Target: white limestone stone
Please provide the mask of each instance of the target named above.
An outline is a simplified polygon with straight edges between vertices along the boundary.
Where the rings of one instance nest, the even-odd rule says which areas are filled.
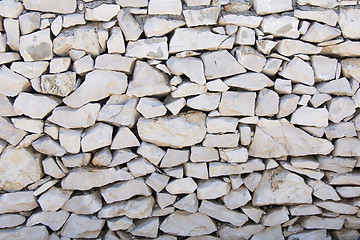
[[[50,62],[50,68],[49,72],[52,73],[58,73],[67,71],[69,69],[71,62],[71,58],[67,57],[63,57],[59,58],[53,58]]]
[[[204,49],[210,50],[225,49],[232,48],[232,45],[227,47],[227,45],[221,46],[229,36],[214,33],[207,27],[196,27],[194,28],[177,28],[173,36],[170,40],[169,49],[169,53],[175,53],[180,52],[186,50],[206,50]]]
[[[130,180],[125,182],[117,183],[108,187],[102,188],[100,192],[102,196],[105,200],[107,203],[111,203],[130,199],[131,197],[139,195],[146,196],[150,196],[151,194],[151,189],[147,186],[142,178],[136,178],[138,179]]]
[[[237,49],[235,53],[236,58],[241,65],[247,69],[256,72],[261,72],[266,63],[266,58],[260,53],[253,48],[249,46],[241,46],[241,47]]]
[[[4,239],[32,239],[47,240],[49,236],[48,230],[47,230],[45,226],[34,226],[32,227],[23,227],[16,229],[8,229],[0,230],[0,237]]]
[[[260,28],[264,33],[268,33],[273,35],[277,37],[282,37],[295,39],[299,37],[300,34],[298,30],[299,21],[297,18],[288,16],[282,16],[282,17],[274,15],[269,15],[271,16],[264,17],[264,18],[260,25]]]
[[[140,144],[137,138],[131,130],[127,127],[121,127],[116,134],[114,139],[112,141],[111,145],[111,149],[118,149],[130,147],[139,146]]]
[[[289,57],[287,56],[292,56],[298,54],[319,54],[322,50],[322,48],[320,47],[315,46],[311,44],[307,43],[297,40],[288,39],[284,39],[280,41],[279,41],[275,48],[279,54]]]
[[[233,189],[231,190],[222,198],[224,202],[226,207],[231,210],[236,209],[245,205],[250,201],[251,201],[251,196],[247,188],[242,186],[236,189]],[[246,213],[245,210],[244,213]]]
[[[339,5],[339,3],[335,0],[302,0],[297,0],[297,4],[302,5],[306,5],[319,6],[323,8],[333,8]]]
[[[63,25],[63,19],[61,15],[59,15],[59,16],[55,18],[53,22],[51,24],[50,28],[52,33],[56,36],[61,32]],[[39,26],[40,24],[40,15],[39,17]]]
[[[335,123],[338,123],[346,117],[350,116],[351,115],[355,112],[355,103],[348,97],[335,97],[328,103],[329,119],[331,121]]]
[[[246,239],[252,238],[251,237],[252,235],[262,232],[265,228],[263,225],[259,224],[250,224],[245,226],[234,228],[230,226],[226,226],[226,225],[219,229],[219,237],[220,235],[221,239],[230,240],[235,238],[235,239],[240,237]]]
[[[107,43],[108,53],[124,53],[125,51],[125,45],[123,35],[120,27],[113,27],[111,30],[111,35],[108,40]]]
[[[43,121],[39,120],[32,119],[24,117],[21,117],[17,118],[12,118],[11,120],[15,127],[22,130],[32,133],[38,134],[42,134],[44,125]]]
[[[341,9],[340,12],[338,21],[343,35],[345,38],[354,39],[358,39],[360,38],[359,31],[359,22],[360,20],[358,16],[359,14],[359,10],[357,9]]]
[[[109,21],[114,17],[117,15],[120,10],[120,6],[116,4],[101,4],[101,5],[92,9],[93,8],[86,8],[85,11],[85,19],[89,21]]]
[[[265,226],[269,226],[271,227],[282,224],[283,223],[289,220],[289,218],[288,214],[289,214],[288,210],[286,206],[283,206],[279,207],[275,207],[267,211],[265,215],[263,215],[261,219],[261,223]]]
[[[254,114],[256,93],[244,92],[227,91],[227,92],[222,93],[222,97],[220,102],[219,109],[220,114],[226,116],[253,116]],[[245,105],[240,103],[245,102],[248,103]]]
[[[316,109],[304,106],[299,108],[292,114],[291,121],[291,123],[294,124],[307,126],[322,127],[327,127],[328,125],[328,119],[329,115],[328,111],[324,108],[320,108]]]
[[[219,17],[218,24],[221,25],[225,25],[229,24],[233,25],[242,26],[250,28],[257,28],[260,24],[263,19],[262,17],[256,16],[248,16],[240,14],[227,14]]]
[[[160,146],[169,146],[179,148],[186,146],[190,146],[202,141],[205,136],[205,114],[196,112],[194,113],[183,114],[175,117],[165,117],[153,119],[148,119],[140,118],[137,124],[137,127],[139,135],[142,140],[147,142],[154,143]],[[180,123],[181,129],[176,128],[174,127]],[[179,131],[181,131],[181,135],[176,134]]]
[[[89,103],[77,109],[73,109],[69,107],[64,106],[55,108],[52,113],[52,115],[47,119],[51,122],[65,128],[85,128],[94,125],[97,116],[100,109],[100,104]]]
[[[197,194],[197,198],[200,200],[207,199],[215,199],[223,196],[227,194],[230,190],[230,184],[219,179],[213,178],[209,178],[211,179],[200,181],[198,184]],[[213,190],[216,189],[216,191]]]
[[[63,97],[68,95],[69,94],[75,89],[76,79],[76,74],[73,72],[69,72],[53,74],[45,74],[41,76],[40,84],[38,92],[55,95]]]
[[[28,0],[23,1],[23,2],[25,9],[45,12],[49,12],[65,14],[71,13],[75,12],[76,6],[76,1],[74,0],[67,0],[60,2],[62,3],[57,3],[57,1],[51,0],[50,1],[38,0],[34,1]]]
[[[145,35],[148,37],[159,36],[163,36],[177,28],[182,26],[186,24],[185,21],[180,20],[176,20],[160,18],[156,16],[152,17],[149,17],[145,20],[144,27],[143,27]]]
[[[255,206],[260,206],[276,204],[280,205],[283,204],[291,204],[312,203],[312,188],[305,184],[304,180],[299,176],[288,171],[280,168],[275,168],[277,169],[265,171],[261,181],[255,190],[253,196],[252,204]]]
[[[297,18],[302,19],[306,19],[313,20],[319,22],[325,23],[331,26],[335,26],[336,25],[338,21],[338,17],[337,13],[333,10],[310,10],[306,11],[302,10],[296,10],[298,9],[294,10],[294,16]]]
[[[321,53],[325,55],[330,55],[340,57],[357,57],[360,55],[359,51],[360,51],[359,45],[357,41],[352,41],[348,40],[339,44],[326,46],[322,49]]]
[[[276,13],[281,12],[288,11],[293,9],[291,0],[278,0],[274,1],[266,0],[255,0],[254,3],[254,9],[258,15],[263,15],[271,13]]]
[[[62,100],[64,103],[73,108],[77,108],[82,106],[92,101],[96,101],[101,99],[107,97],[112,94],[121,94],[125,92],[127,85],[127,76],[123,73],[107,70],[95,70],[92,72],[87,74],[85,80],[82,85],[71,94]],[[99,78],[103,79],[102,81],[98,81]],[[106,75],[106,78],[103,77]]]
[[[151,218],[149,218],[139,221],[135,224],[135,227],[130,230],[130,233],[136,236],[146,237],[153,238],[157,236],[158,234],[159,222],[159,218],[155,217]]]
[[[13,0],[5,0],[0,3],[0,16],[8,18],[18,18],[19,16],[22,12],[24,8],[21,2],[20,2]]]
[[[128,43],[126,49],[126,53],[125,55],[129,57],[135,57],[139,59],[147,58],[148,59],[155,59],[164,60],[168,59],[168,52],[167,37],[163,37],[159,38],[157,37],[153,37],[155,38],[145,39],[141,39],[136,41],[132,41]]]
[[[253,29],[246,27],[243,26],[239,27],[237,32],[236,37],[235,43],[241,45],[254,45],[255,43],[255,39],[256,39],[255,35],[255,31]]]
[[[149,1],[148,10],[148,14],[153,15],[171,14],[172,15],[181,15],[182,11],[182,4],[180,0],[168,0],[170,1],[162,0],[151,0]]]
[[[355,125],[351,122],[339,122],[341,123],[333,124],[329,124],[329,125],[325,130],[326,137],[331,140],[331,139],[336,138],[340,138],[344,137],[348,138],[356,136],[356,130]]]
[[[185,211],[176,211],[170,215],[164,220],[160,226],[160,230],[167,233],[178,236],[201,236],[206,234],[210,234],[215,231],[216,231],[216,227],[214,223],[211,218],[204,214],[200,213],[194,213],[192,214]]]
[[[144,118],[151,118],[165,115],[167,111],[165,107],[161,101],[156,98],[142,97],[144,98],[141,98],[136,108],[138,112],[140,112]]]
[[[127,166],[133,176],[137,178],[138,177],[142,176],[155,172],[155,168],[150,162],[143,158],[139,158],[137,159],[132,160],[128,162],[127,161]]]
[[[26,218],[23,216],[19,214],[2,214],[0,217],[0,228],[8,228],[15,227],[20,225],[26,221]]]
[[[117,16],[118,22],[121,29],[124,35],[126,41],[133,41],[137,40],[143,31],[142,30],[139,24],[128,10],[124,9],[120,9],[120,10]]]
[[[167,77],[164,74],[150,66],[148,63],[140,61],[136,61],[135,67],[133,75],[133,80],[128,84],[127,94],[139,97],[154,95],[164,94],[170,92],[170,88],[167,81]],[[146,84],[144,84],[144,77],[146,80]]]
[[[69,199],[71,194],[72,194],[72,191],[64,190],[60,188],[52,187],[51,188],[39,197],[38,202],[41,207],[43,211],[56,211],[63,206],[65,202]]]
[[[166,191],[170,193],[171,194],[187,194],[192,193],[197,189],[197,185],[195,181],[191,178],[189,177],[185,177],[187,178],[176,179],[172,181],[170,181],[166,187]]]
[[[97,55],[95,62],[95,68],[99,69],[108,70],[120,71],[125,73],[128,74],[132,73],[136,59],[135,58],[131,58],[125,57],[119,54],[103,54],[98,56]]]
[[[301,222],[301,224],[304,228],[309,229],[333,229],[337,230],[341,229],[344,223],[345,219],[343,216],[341,216],[333,218],[324,218],[315,216],[311,216],[311,217],[304,218]]]
[[[171,56],[166,62],[168,68],[172,74],[179,75],[186,74],[184,75],[188,76],[191,81],[202,85],[206,83],[205,77],[204,74],[204,66],[203,62],[199,59],[194,57],[180,58],[175,57]]]
[[[316,86],[318,90],[320,93],[324,93],[331,94],[339,96],[352,96],[353,94],[349,81],[344,77],[339,79],[328,81],[330,82],[325,82],[321,83]]]
[[[220,135],[214,134],[207,134],[203,142],[203,146],[208,147],[230,148],[238,147],[240,135],[239,133],[227,133],[225,134]]]
[[[189,96],[198,95],[207,92],[207,90],[206,86],[202,85],[192,82],[184,81],[175,88],[177,89],[171,92],[171,96],[174,98],[180,98]]]
[[[237,75],[233,77],[228,78],[223,82],[229,86],[233,87],[237,87],[251,91],[255,91],[260,90],[266,87],[270,87],[274,86],[274,82],[271,80],[265,75],[261,73],[256,73],[250,72],[252,73],[246,73]]]
[[[61,208],[69,212],[71,212],[77,214],[92,214],[100,210],[102,206],[102,204],[101,199],[99,195],[95,193],[88,193],[90,194],[86,194],[72,197],[68,200],[66,202]]]
[[[85,131],[81,140],[81,148],[83,152],[87,152],[95,150],[103,147],[108,146],[112,143],[112,136],[113,130],[112,126],[102,123],[98,123],[93,126],[85,130]]]
[[[310,65],[304,61],[297,57],[296,57],[292,59],[292,61],[278,74],[285,78],[292,80],[294,82],[299,83],[303,83],[307,85],[313,85],[315,81],[314,74],[314,72]]]
[[[236,226],[241,226],[248,221],[248,217],[244,214],[236,211],[232,211],[226,208],[222,205],[221,204],[205,200],[203,200],[199,208],[199,212],[207,215],[223,222],[228,222]]]
[[[6,42],[9,47],[13,50],[15,51],[19,51],[19,41],[20,35],[19,22],[17,19],[5,18],[3,22],[3,27],[6,33]]]
[[[62,189],[75,190],[89,190],[94,187],[101,187],[114,182],[119,181],[130,180],[134,178],[126,171],[121,169],[109,168],[104,169],[84,168],[76,168],[68,173],[66,177],[62,180],[61,185]]]
[[[52,49],[53,45],[53,44],[50,38],[50,30],[48,29],[46,30],[42,30],[23,36],[20,37],[20,39],[19,50],[21,55],[24,59],[26,61],[35,61],[48,60],[52,59],[53,55]]]
[[[60,229],[63,226],[70,214],[63,210],[59,210],[61,211],[53,212],[38,212],[31,215],[28,219],[26,223],[27,226],[29,227],[33,226],[37,224],[42,224],[49,227],[53,230],[56,231]]]
[[[20,17],[19,15],[19,25],[21,32],[22,35],[25,35],[30,33],[40,28],[40,14],[36,12],[29,12],[24,14],[23,13]]]
[[[61,231],[61,235],[68,238],[96,238],[100,233],[105,223],[105,220],[96,218],[97,217],[91,217],[73,214],[71,214]]]
[[[321,23],[314,22],[310,27],[306,33],[306,34],[301,37],[301,40],[314,43],[324,42],[325,41],[330,40],[337,37],[341,34],[341,31],[325,24],[319,24]]]
[[[30,82],[25,78],[9,69],[4,65],[3,65],[0,70],[0,82],[1,84],[0,89],[0,93],[6,96],[10,96],[12,97],[17,95],[22,91],[27,90],[30,86]]]
[[[217,22],[218,16],[220,12],[221,8],[214,6],[215,7],[210,7],[197,10],[185,10],[184,9],[183,14],[185,18],[186,24],[189,27],[191,27],[203,25],[215,25]]]
[[[315,78],[316,81],[325,81],[330,80],[335,78],[335,75],[338,61],[336,59],[332,59],[324,56],[312,56],[311,59],[311,64],[314,70]]]
[[[189,106],[189,107],[197,110],[208,111],[214,110],[218,108],[221,96],[221,94],[219,93],[205,93],[198,96],[191,98],[190,97],[187,101],[187,106]]]
[[[48,136],[43,136],[45,137],[42,137],[33,142],[32,145],[36,151],[51,156],[63,156],[65,153],[66,155],[66,150],[62,147],[61,147],[59,143]]]
[[[85,25],[86,22],[84,18],[84,15],[79,13],[74,13],[72,14],[68,14],[63,16],[63,26],[64,28],[68,28],[72,26],[81,25]]]
[[[255,109],[255,115],[260,116],[271,116],[276,115],[279,111],[279,99],[280,99],[278,95],[275,91],[265,88],[259,92],[256,102]]]

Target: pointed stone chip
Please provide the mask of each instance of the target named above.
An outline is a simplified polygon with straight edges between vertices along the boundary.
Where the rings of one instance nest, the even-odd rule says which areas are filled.
[[[252,73],[247,73],[241,74],[228,78],[224,81],[225,84],[231,87],[236,87],[244,89],[251,91],[257,91],[262,89],[266,87],[270,87],[274,86],[274,82],[265,75],[262,73],[256,73],[250,72]]]
[[[297,57],[295,57],[289,64],[285,66],[281,72],[278,74],[281,75],[281,76],[291,80],[294,82],[303,83],[310,86],[314,84],[315,80],[314,76],[314,72],[310,65],[301,59]]]
[[[252,202],[253,206],[280,205],[287,204],[285,205],[306,204],[312,203],[312,189],[310,186],[306,185],[303,178],[280,167],[275,169],[265,171],[261,180],[254,192]]]
[[[63,189],[72,190],[79,190],[83,191],[88,190],[95,187],[101,187],[114,182],[119,181],[129,180],[133,179],[130,173],[126,172],[125,170],[112,168],[101,169],[87,168],[76,168],[69,172],[69,174],[62,180],[61,185]]]
[[[27,133],[23,130],[16,128],[15,127],[11,121],[6,118],[0,117],[0,139],[2,139],[6,141],[12,145],[15,146],[25,137]]]
[[[125,148],[141,146],[137,138],[131,130],[127,127],[121,127],[118,131],[115,137],[112,142],[111,147],[112,150],[117,149],[121,149]]]
[[[114,71],[106,70],[95,70],[85,75],[85,81],[75,91],[62,100],[66,105],[73,108],[78,108],[88,103],[93,101],[97,101],[107,97],[113,94],[121,94],[125,92],[127,87],[127,76],[123,73]]]
[[[148,142],[153,143],[159,146],[168,146],[176,148],[180,148],[194,145],[200,142],[204,139],[206,132],[205,122],[206,114],[199,112],[190,112],[185,114],[181,114],[177,116],[169,117],[162,117],[151,119],[139,118],[137,125],[137,130],[139,135],[142,140]]]
[[[170,92],[170,87],[168,82],[168,78],[166,75],[152,67],[146,62],[140,61],[136,61],[132,82],[130,80],[127,91],[127,95],[133,96],[140,97],[155,95],[161,95]]]

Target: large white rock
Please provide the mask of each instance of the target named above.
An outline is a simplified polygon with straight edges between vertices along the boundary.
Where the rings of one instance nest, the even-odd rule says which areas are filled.
[[[338,16],[336,12],[333,10],[310,10],[306,11],[304,10],[300,10],[296,9],[295,11],[294,9],[294,16],[297,18],[302,19],[306,19],[313,20],[319,22],[325,23],[331,26],[335,26],[336,25],[338,20]]]
[[[315,80],[320,81],[325,81],[330,80],[335,78],[336,71],[338,62],[337,59],[332,59],[324,56],[318,55],[320,56],[315,55],[311,57],[311,64],[314,71],[315,79]]]
[[[220,114],[224,116],[254,116],[255,107],[255,103],[256,93],[250,92],[242,92],[228,91],[223,93],[222,92],[222,97],[220,102],[219,109]],[[243,104],[241,103],[245,102],[248,104]]]
[[[92,9],[90,8],[86,8],[85,11],[85,19],[89,21],[109,21],[114,17],[117,15],[120,10],[120,6],[116,4],[101,4],[101,5]]]
[[[23,2],[25,9],[46,12],[52,12],[56,13],[67,14],[75,12],[76,6],[76,0],[65,0],[60,2],[62,3],[59,3],[55,0],[34,0],[36,1],[28,0],[24,0]]]
[[[271,116],[276,115],[279,111],[279,98],[278,94],[274,91],[270,89],[264,88],[259,93],[257,97],[255,109],[255,115],[258,116]]]
[[[202,141],[204,139],[206,132],[205,124],[205,120],[206,114],[198,112],[193,112],[171,117],[161,117],[153,119],[147,119],[141,118],[138,120],[137,127],[138,133],[141,139],[148,142],[153,143],[159,146],[168,146],[177,148],[181,148],[187,146],[191,146]]]
[[[345,118],[355,113],[355,104],[351,98],[347,97],[335,97],[328,103],[329,119],[331,121],[335,123],[339,123],[341,121]]]
[[[233,211],[228,209],[222,205],[221,204],[205,200],[203,200],[199,208],[199,212],[209,216],[223,222],[228,222],[234,225],[239,227],[246,223],[248,221],[248,217],[244,214],[237,211]]]
[[[45,226],[35,226],[31,227],[22,227],[18,229],[8,229],[0,230],[0,238],[5,239],[14,239],[29,240],[34,239],[43,240],[47,240],[49,236],[48,230],[47,230]]]
[[[146,36],[147,37],[159,36],[163,36],[177,28],[182,26],[186,24],[184,21],[180,20],[175,20],[163,18],[160,18],[156,16],[152,17],[148,17],[145,21],[143,29]]]
[[[137,138],[131,130],[127,127],[120,127],[113,140],[111,144],[111,149],[119,149],[131,147],[136,147],[140,145],[140,144]]]
[[[246,27],[251,28],[257,28],[260,24],[263,19],[262,17],[256,16],[250,16],[238,14],[227,14],[225,15],[220,15],[220,16],[218,21],[219,25],[234,25]]]
[[[222,180],[215,178],[209,178],[211,179],[200,181],[198,184],[197,194],[197,198],[201,200],[206,199],[215,199],[223,196],[227,194],[230,190],[230,183],[222,181]]]
[[[117,17],[118,21],[118,23],[124,35],[126,41],[133,41],[137,40],[143,31],[142,30],[139,24],[130,12],[126,8],[124,9],[120,9],[119,13]]]
[[[168,183],[165,190],[171,194],[187,194],[192,193],[197,189],[197,185],[195,181],[192,178],[188,177],[186,178],[176,179]]]
[[[35,155],[27,149],[23,148],[15,148],[9,145],[2,153],[0,157],[0,187],[7,191],[15,191],[20,190],[26,186],[40,179],[42,175],[42,169],[40,164],[40,160],[39,156]]]
[[[252,202],[253,206],[277,205],[284,205],[282,204],[290,205],[308,203],[312,203],[312,188],[305,184],[304,180],[299,176],[284,169],[280,168],[265,171],[261,180],[254,192]]]
[[[336,0],[297,0],[297,4],[301,5],[307,5],[318,6],[324,8],[333,8],[339,5],[338,1]]]
[[[290,123],[297,125],[309,126],[320,127],[327,127],[328,125],[328,120],[329,114],[326,108],[318,108],[316,109],[304,106],[298,108],[292,115]]]
[[[72,238],[97,238],[105,223],[105,220],[96,218],[96,217],[91,218],[91,217],[73,214],[71,214],[71,215],[67,220],[64,226],[61,231],[61,235],[65,237]]]
[[[339,36],[341,33],[341,31],[333,27],[329,26],[325,24],[321,24],[316,22],[314,22],[310,27],[306,33],[306,34],[301,37],[301,40],[310,42],[315,43],[323,42],[334,38]]]
[[[310,65],[301,59],[297,57],[294,57],[288,65],[287,64],[279,74],[280,75],[285,78],[292,80],[294,82],[307,84],[305,85],[313,85],[315,81],[314,74],[314,72]]]
[[[299,20],[296,18],[288,16],[282,16],[270,15],[272,16],[264,17],[264,18],[260,25],[260,29],[265,33],[268,33],[273,35],[277,37],[293,38],[294,39],[298,38],[300,34],[298,30]]]
[[[32,143],[33,148],[37,151],[44,154],[51,156],[63,156],[65,153],[66,155],[66,150],[62,147],[60,145],[57,141],[53,140],[50,136],[46,135],[38,139]]]
[[[91,193],[87,194],[76,196],[71,197],[61,208],[69,212],[72,212],[76,214],[92,214],[98,211],[102,208],[102,200],[100,195],[96,193]]]
[[[100,108],[100,104],[90,103],[85,105],[80,108],[76,109],[64,106],[55,108],[52,113],[53,114],[47,120],[58,125],[65,128],[86,128],[90,126],[94,125]]]
[[[206,81],[204,74],[204,66],[203,62],[199,59],[194,57],[179,58],[172,56],[166,62],[168,68],[172,74],[176,75],[180,75],[184,74],[193,82],[204,85]]]
[[[102,188],[100,192],[102,196],[107,203],[111,203],[121,201],[127,200],[135,196],[139,195],[146,196],[150,196],[151,194],[151,189],[147,186],[142,178],[136,178],[138,179],[131,180],[124,182],[118,183],[105,188]]]
[[[301,226],[307,229],[325,229],[329,230],[331,229],[338,230],[342,228],[345,221],[345,217],[343,216],[336,217],[332,218],[324,218],[316,216],[313,216],[309,217],[302,219],[301,224]]]
[[[148,13],[152,15],[152,14],[157,15],[168,14],[177,15],[181,15],[182,11],[182,5],[181,0],[150,0],[148,7]]]
[[[187,101],[187,106],[189,106],[191,108],[204,111],[210,111],[214,110],[218,108],[221,96],[221,94],[219,93],[205,93],[198,96],[191,98],[190,97]]]
[[[127,44],[126,51],[125,55],[129,57],[134,57],[140,59],[146,58],[147,59],[152,59],[167,60],[168,58],[168,50],[167,37],[156,37],[147,39],[142,39],[135,41],[131,41]]]
[[[357,58],[346,58],[340,62],[341,64],[342,72],[344,75],[346,77],[350,79],[351,78],[355,78],[359,83],[360,79],[360,70],[359,72],[360,64],[360,60]]]
[[[70,107],[74,108],[78,108],[92,101],[97,101],[101,99],[105,98],[113,94],[120,94],[124,93],[127,87],[127,76],[123,73],[114,71],[106,70],[94,70],[86,75],[85,80],[72,94],[63,99],[63,102]]]
[[[168,83],[168,79],[166,75],[152,67],[146,62],[140,61],[136,61],[135,67],[132,80],[129,83],[127,91],[127,94],[131,96],[141,97],[146,96],[166,94],[166,93],[170,92],[170,87]]]
[[[288,11],[293,9],[291,0],[274,0],[276,1],[268,0],[254,0],[254,9],[258,15],[263,15],[271,13],[276,13],[281,12]]]
[[[27,35],[21,36],[20,39],[19,50],[21,55],[25,61],[35,61],[48,60],[52,59],[53,55],[53,51],[52,50],[53,44],[50,38],[50,29],[44,29],[46,30],[41,30]]]
[[[240,74],[229,78],[224,81],[225,84],[232,87],[237,87],[251,91],[255,91],[260,90],[266,87],[270,87],[274,86],[274,82],[267,77],[267,76],[262,73],[243,73],[245,74]]]
[[[189,27],[191,27],[203,25],[215,25],[217,22],[218,16],[220,12],[221,8],[214,6],[216,7],[211,7],[195,10],[185,10],[184,9],[183,14],[185,18],[186,24]]]
[[[26,211],[30,211],[38,207],[38,202],[37,204],[36,198],[33,194],[33,191],[20,191],[16,192],[10,193],[5,193],[0,195],[0,212],[1,214],[6,213],[17,212]]]
[[[350,215],[355,214],[359,211],[359,208],[350,204],[338,202],[326,201],[317,201],[316,200],[315,205],[319,207],[335,213],[342,214],[346,214]]]
[[[40,119],[44,118],[47,114],[51,112],[55,107],[61,103],[62,102],[58,99],[54,97],[50,97],[42,95],[23,92],[21,92],[15,100],[14,103],[14,110],[17,114],[21,115],[23,114],[30,117],[31,118]]]
[[[70,171],[68,175],[62,180],[61,185],[63,189],[74,190],[89,190],[94,187],[101,187],[108,184],[118,181],[130,180],[134,177],[129,173],[124,170],[120,169],[110,168],[103,169],[83,168],[77,168],[71,171]]]
[[[1,2],[0,3],[0,16],[8,18],[18,18],[19,16],[22,12],[24,8],[21,2],[20,2],[13,0],[5,0]]]
[[[229,36],[214,33],[207,27],[197,27],[193,28],[180,28],[176,29],[174,35],[170,40],[169,49],[169,53],[175,53],[180,52],[186,50],[211,50],[224,49],[228,49],[232,48],[232,43],[230,47],[230,45],[224,45]]]
[[[209,234],[216,231],[216,227],[214,222],[208,216],[201,213],[196,213],[192,214],[185,211],[176,211],[170,215],[164,220],[160,226],[160,230],[166,233],[171,234],[177,236],[200,236],[204,235]]]
[[[53,41],[53,52],[59,56],[63,56],[68,55],[69,51],[72,49],[82,50],[93,56],[97,56],[102,50],[99,42],[100,38],[98,34],[99,28],[96,24],[89,24],[87,25],[79,26],[75,28],[71,28],[63,30]]]
[[[41,224],[45,225],[49,227],[54,231],[58,230],[63,226],[70,214],[63,210],[59,210],[61,211],[53,212],[38,212],[31,215],[28,219],[26,225],[29,227],[39,224]]]
[[[302,130],[295,127],[285,119],[277,120],[260,119],[257,125],[254,137],[249,150],[249,156],[266,158],[286,156],[288,155],[295,156],[301,156],[315,154],[322,154],[324,155],[330,153],[334,147],[330,141],[314,137],[308,134]]]
[[[109,70],[119,71],[123,72],[127,74],[131,74],[133,70],[136,59],[135,58],[131,58],[125,57],[119,54],[103,54],[98,56],[97,56],[95,60],[95,65],[94,67],[98,69]]]
[[[335,148],[333,154],[336,156],[357,156],[359,155],[359,151],[360,141],[359,139],[355,137],[356,138],[341,138],[335,141]]]
[[[26,221],[26,218],[23,216],[19,214],[13,214],[9,213],[11,214],[2,214],[0,217],[0,228],[9,228],[18,226],[22,224]]]
[[[63,206],[65,202],[69,199],[72,193],[72,191],[65,190],[53,186],[39,197],[38,200],[39,205],[40,205],[42,210],[45,211],[56,211]]]
[[[3,95],[12,97],[17,95],[21,92],[29,88],[30,87],[30,83],[27,79],[20,75],[7,68],[4,64],[0,70],[0,94],[4,94]]]
[[[249,46],[241,46],[235,51],[235,55],[238,62],[244,67],[249,70],[256,72],[261,72],[264,67],[266,63],[266,59],[263,55],[253,48]]]
[[[275,48],[281,55],[288,56],[292,56],[298,54],[317,54],[321,52],[322,48],[320,47],[315,46],[311,44],[307,43],[297,40],[288,39],[284,39],[279,41]]]
[[[232,210],[243,206],[247,204],[251,199],[252,198],[247,188],[242,186],[238,188],[234,190],[235,189],[229,190],[231,191],[222,198],[227,208]],[[247,214],[245,210],[244,212]]]
[[[359,26],[360,20],[359,16],[360,12],[359,9],[340,9],[339,20],[338,18],[339,25],[342,31],[342,33],[345,38],[354,39],[359,39],[360,37],[360,24]]]
[[[328,55],[330,55],[340,57],[359,57],[360,55],[360,45],[358,41],[352,41],[348,40],[339,44],[326,46],[322,48],[321,54]]]
[[[55,95],[63,97],[66,96],[72,92],[75,88],[76,80],[76,76],[75,72],[64,72],[66,73],[50,74],[45,74],[41,76],[39,90],[38,92]]]
[[[157,237],[158,233],[159,223],[159,218],[157,217],[152,217],[154,218],[149,218],[142,220],[138,221],[135,225],[135,227],[130,230],[130,233],[135,236],[139,236],[144,237],[153,238]]]
[[[224,226],[219,229],[219,236],[224,240],[230,240],[242,238],[243,239],[250,239],[252,235],[263,231],[266,228],[261,224],[248,224],[248,225],[241,227],[234,228],[230,226]]]

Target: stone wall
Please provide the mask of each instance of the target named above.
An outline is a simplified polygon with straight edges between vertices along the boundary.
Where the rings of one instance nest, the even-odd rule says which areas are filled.
[[[30,240],[95,238],[99,239],[224,240],[247,239],[258,240],[359,239],[360,219],[360,110],[360,9],[356,0],[105,0],[1,0],[0,8],[0,239]]]

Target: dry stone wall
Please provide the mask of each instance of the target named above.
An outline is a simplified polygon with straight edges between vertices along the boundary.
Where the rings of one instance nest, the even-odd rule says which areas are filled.
[[[111,240],[118,239],[259,240],[360,239],[360,218],[360,89],[360,8],[357,0],[106,0],[1,0],[0,8],[0,239],[62,240],[91,238]]]

